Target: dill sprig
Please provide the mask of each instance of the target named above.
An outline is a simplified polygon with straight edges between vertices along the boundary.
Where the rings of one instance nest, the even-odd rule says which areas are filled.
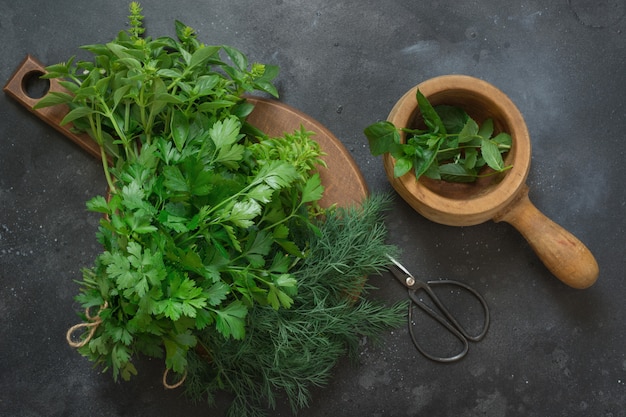
[[[298,293],[291,308],[275,310],[267,306],[256,306],[250,311],[248,319],[248,332],[244,340],[237,341],[220,338],[213,331],[200,334],[199,341],[209,355],[196,352],[190,356],[186,389],[187,394],[196,400],[205,397],[209,404],[215,404],[215,393],[221,389],[230,392],[234,397],[228,412],[228,416],[265,416],[268,409],[273,409],[281,395],[286,398],[294,412],[309,405],[312,387],[326,385],[336,363],[345,354],[357,354],[360,338],[367,337],[376,340],[386,330],[400,325],[404,319],[406,306],[403,302],[390,307],[364,298],[367,289],[365,279],[366,275],[378,272],[389,264],[386,254],[395,254],[398,250],[393,246],[385,244],[386,230],[382,221],[382,212],[390,204],[387,196],[371,196],[359,207],[333,209],[319,225],[319,233],[311,239],[308,256],[295,274],[298,280]]]

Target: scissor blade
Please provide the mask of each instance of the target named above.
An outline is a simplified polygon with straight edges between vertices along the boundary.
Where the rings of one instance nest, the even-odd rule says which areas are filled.
[[[396,278],[399,281],[408,288],[413,288],[416,282],[416,281],[412,274],[398,261],[388,254],[387,256],[393,264],[392,266],[388,268],[390,271]]]

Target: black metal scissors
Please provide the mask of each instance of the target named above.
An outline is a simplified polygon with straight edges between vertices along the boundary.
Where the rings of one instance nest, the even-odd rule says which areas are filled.
[[[405,267],[392,257],[388,256],[392,263],[389,269],[392,273],[408,290],[410,300],[408,318],[409,330],[413,343],[419,352],[429,359],[439,362],[452,362],[463,358],[469,350],[469,341],[478,342],[484,337],[488,329],[490,321],[490,313],[485,299],[473,288],[461,282],[450,280],[440,280],[424,282],[416,279]],[[481,331],[475,335],[469,334],[430,288],[437,285],[451,285],[460,287],[466,290],[478,300],[482,306],[484,314],[484,323]],[[459,353],[449,356],[440,356],[429,353],[418,343],[413,330],[413,311],[414,305],[421,309],[445,328],[463,344],[463,348]],[[435,311],[432,307],[422,301],[416,294],[420,290],[425,292],[440,312]]]

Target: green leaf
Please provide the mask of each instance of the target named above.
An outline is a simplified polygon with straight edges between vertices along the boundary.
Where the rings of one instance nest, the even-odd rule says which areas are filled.
[[[256,200],[249,199],[245,201],[239,201],[235,203],[230,211],[225,218],[227,220],[240,227],[247,228],[254,225],[253,219],[261,214],[262,208]]]
[[[442,179],[447,181],[460,182],[474,182],[476,179],[476,173],[471,170],[466,169],[464,166],[454,163],[450,163],[439,166],[439,172]]]
[[[158,303],[159,307],[159,311],[163,314],[168,318],[175,321],[181,318],[182,312],[182,308],[181,303],[176,301],[172,299],[166,299]]]
[[[266,184],[259,184],[250,190],[247,194],[249,198],[256,200],[262,203],[268,203],[271,201],[274,190]]]
[[[486,119],[482,124],[478,132],[478,135],[484,139],[490,139],[493,133],[494,127],[493,123],[493,119]]]
[[[227,296],[230,292],[230,287],[221,281],[212,285],[204,294],[206,295],[208,304],[214,307],[218,305],[227,298]]]
[[[129,60],[137,59],[141,59],[143,54],[139,51],[134,51],[124,46],[114,42],[106,43],[107,48],[120,59],[131,59]]]
[[[275,239],[276,242],[289,254],[297,257],[300,258],[305,257],[303,253],[297,245],[292,241],[285,239]]]
[[[233,339],[240,340],[245,336],[245,318],[247,314],[247,309],[241,301],[234,301],[225,308],[220,310],[215,310],[216,314],[216,329],[226,338],[232,337]]]
[[[259,80],[254,83],[254,87],[260,91],[262,91],[271,95],[276,98],[280,97],[278,91],[274,85],[274,84],[269,81],[261,80]]]
[[[466,143],[474,139],[478,135],[479,129],[478,125],[473,119],[469,118],[461,131],[458,136],[458,143],[461,144]]]
[[[175,79],[182,78],[182,72],[176,69],[168,68],[162,68],[157,71],[157,75],[158,75],[162,77]]]
[[[177,334],[173,337],[169,336],[162,339],[166,352],[166,367],[178,373],[184,373],[187,367],[187,362],[186,355],[189,348],[195,346],[196,342],[196,339],[188,329],[185,333]]]
[[[196,50],[191,56],[189,63],[189,69],[202,64],[206,62],[210,58],[216,55],[220,48],[219,46],[205,46]]]
[[[465,149],[465,160],[463,164],[466,169],[472,169],[476,167],[478,156],[478,150],[475,148],[467,148],[469,149]]]
[[[370,151],[373,156],[378,156],[388,152],[393,154],[400,142],[400,135],[397,129],[391,122],[385,121],[380,121],[369,126],[363,131],[368,140]]]
[[[122,344],[116,343],[113,347],[111,354],[111,359],[113,367],[113,374],[115,380],[118,376],[121,370],[125,369],[131,358],[130,352],[128,348]]]
[[[288,186],[299,177],[299,175],[295,167],[291,164],[281,161],[270,161],[269,163],[262,166],[261,169],[257,175],[257,181],[262,181],[271,188],[276,190],[284,188]]]
[[[138,70],[142,68],[141,62],[133,57],[124,57],[126,58],[121,58],[116,61],[117,63],[125,66],[129,69],[136,69]]]
[[[440,117],[445,127],[448,134],[457,134],[462,130],[466,123],[469,117],[466,112],[462,109],[456,106],[444,105],[438,105],[433,107],[437,113]]]
[[[115,90],[113,97],[114,101],[114,107],[117,107],[120,102],[125,96],[131,88],[132,86],[131,84],[127,84],[119,87]]]
[[[233,144],[240,139],[241,122],[235,117],[229,117],[225,119],[217,121],[209,130],[209,134],[217,149]]]
[[[61,104],[67,104],[72,102],[74,97],[69,94],[61,92],[49,92],[34,105],[32,109],[39,109],[56,105]]]
[[[95,113],[95,111],[89,107],[80,106],[68,112],[60,123],[60,125],[64,125],[69,123],[77,119],[88,116]]]
[[[59,80],[59,85],[71,92],[71,93],[76,94],[76,93],[80,88],[80,86],[74,82],[70,81],[65,81]]]
[[[190,128],[188,119],[183,112],[178,110],[174,110],[172,114],[171,127],[172,137],[174,141],[176,147],[178,151],[182,151],[182,150],[189,135]]]
[[[423,117],[425,124],[431,129],[435,132],[444,135],[447,133],[446,129],[441,119],[428,100],[418,89],[416,94],[418,105]]]
[[[505,149],[501,149],[501,152],[506,151],[512,146],[512,140],[511,136],[507,133],[500,133],[491,140],[495,143],[504,148]]]
[[[167,166],[163,168],[164,179],[165,177],[164,186],[166,187],[171,191],[177,193],[190,193],[189,186],[185,178],[180,170],[178,166]]]
[[[488,166],[497,171],[502,171],[504,168],[504,163],[499,149],[497,144],[490,140],[483,139],[481,145],[481,154]]]
[[[413,158],[403,157],[395,160],[394,171],[394,177],[398,178],[402,176],[411,170],[413,166]]]
[[[234,66],[240,71],[245,71],[248,67],[248,61],[244,54],[237,49],[229,46],[222,46],[222,47],[229,57]]]
[[[137,370],[134,365],[130,362],[127,362],[120,371],[120,374],[123,380],[128,381],[130,380],[131,376],[132,375],[136,375],[138,374]]]
[[[320,176],[316,173],[307,179],[307,180],[302,191],[301,203],[306,203],[320,200],[322,198],[324,191],[324,186],[322,185]]]
[[[200,97],[206,96],[214,93],[214,90],[213,90],[218,83],[220,79],[220,77],[216,75],[204,75],[199,77],[195,80],[195,84],[194,89],[197,89],[197,95]]]
[[[414,167],[416,179],[419,179],[435,162],[441,141],[438,141],[433,149],[425,149],[421,157],[416,157],[414,161]]]
[[[93,212],[97,212],[106,214],[110,213],[109,205],[104,196],[96,196],[89,200],[86,204],[88,210]]]
[[[200,112],[207,112],[211,113],[215,112],[219,110],[227,109],[235,105],[236,102],[229,100],[214,100],[209,102],[205,102],[197,106],[197,110]]]
[[[236,144],[225,146],[220,148],[217,156],[214,162],[219,162],[230,168],[235,169],[237,168],[237,162],[241,161],[243,158],[245,150],[244,146]]]
[[[115,342],[121,342],[125,345],[128,346],[132,343],[133,338],[129,331],[125,328],[121,327],[116,327],[110,331],[112,338]]]
[[[127,222],[132,232],[139,234],[144,234],[156,232],[158,229],[157,227],[151,224],[151,218],[148,216],[141,216],[136,214],[128,218],[127,216]]]
[[[275,280],[275,284],[280,287],[295,287],[297,284],[297,280],[290,274],[282,274],[278,276],[279,277]]]
[[[224,230],[229,238],[229,242],[234,250],[241,253],[242,249],[241,244],[238,239],[233,226],[226,224],[222,223],[221,225]],[[226,258],[228,255],[228,251],[217,241],[213,239],[213,243],[215,247],[221,250]]]

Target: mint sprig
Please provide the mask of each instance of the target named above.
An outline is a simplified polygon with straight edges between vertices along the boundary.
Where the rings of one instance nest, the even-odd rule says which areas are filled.
[[[426,97],[418,90],[416,94],[417,103],[423,118],[426,129],[422,130],[409,127],[398,128],[388,121],[380,121],[372,124],[364,130],[372,155],[377,156],[388,153],[395,159],[394,176],[399,177],[413,170],[417,181],[422,175],[432,179],[454,182],[474,182],[478,178],[505,171],[513,167],[504,164],[503,155],[511,149],[512,139],[508,133],[502,132],[494,136],[493,119],[487,119],[480,127],[463,109],[454,106],[442,105],[433,107]],[[407,140],[401,144],[401,131],[406,134]],[[492,172],[484,172],[485,167],[491,168]]]

